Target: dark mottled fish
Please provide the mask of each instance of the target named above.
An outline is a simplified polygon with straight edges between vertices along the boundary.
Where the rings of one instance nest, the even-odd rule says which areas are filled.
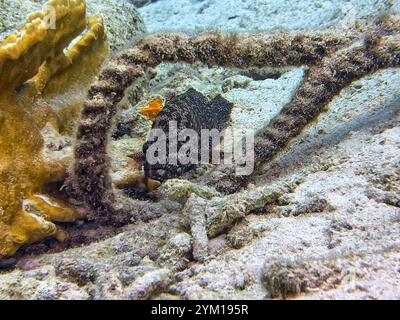
[[[189,89],[186,93],[178,96],[174,96],[169,98],[163,110],[158,116],[153,125],[153,129],[162,129],[167,136],[167,146],[169,145],[169,141],[168,136],[170,127],[169,126],[170,121],[176,121],[178,131],[185,129],[191,129],[195,131],[200,135],[201,129],[216,129],[221,131],[226,128],[229,120],[233,104],[225,99],[220,95],[216,96],[212,101],[208,101],[206,97],[199,92],[193,89]],[[180,176],[184,173],[194,168],[196,166],[192,164],[183,165],[178,161],[177,165],[173,164],[160,164],[150,165],[146,159],[144,167],[146,177],[161,181]],[[150,146],[157,141],[147,142],[142,149],[145,155]],[[185,142],[178,142],[178,151]],[[168,146],[167,148],[167,157],[170,158],[171,156],[168,152]]]

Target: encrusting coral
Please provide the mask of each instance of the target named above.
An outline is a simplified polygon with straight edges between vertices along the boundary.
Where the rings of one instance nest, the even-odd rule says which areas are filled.
[[[75,220],[77,216],[76,212],[57,200],[41,194],[45,185],[55,181],[62,181],[66,173],[67,163],[48,163],[43,155],[44,141],[41,131],[48,123],[58,130],[65,119],[62,114],[69,103],[59,103],[58,107],[46,99],[51,96],[62,95],[70,91],[73,83],[77,86],[86,87],[93,79],[108,53],[108,45],[101,18],[86,18],[86,2],[81,0],[54,0],[47,3],[46,10],[31,15],[24,26],[0,44],[0,258],[14,254],[20,246],[37,241],[49,236],[65,237],[52,222],[69,222]],[[88,71],[82,78],[81,71]],[[48,22],[53,19],[54,27]]]
[[[166,62],[180,62],[193,63],[198,61],[211,66],[221,66],[242,68],[261,67],[310,66],[306,78],[293,100],[270,124],[258,132],[255,143],[256,171],[266,162],[272,159],[280,151],[310,123],[315,120],[327,104],[346,86],[358,79],[379,69],[398,66],[400,62],[400,42],[397,33],[400,29],[399,17],[388,16],[368,27],[360,27],[353,30],[332,30],[324,32],[294,33],[279,32],[270,34],[246,35],[228,35],[217,32],[212,32],[191,36],[179,33],[163,33],[143,39],[135,47],[124,52],[110,62],[92,86],[84,106],[80,125],[78,129],[75,153],[76,160],[69,181],[69,188],[72,195],[93,212],[93,218],[109,223],[120,210],[117,206],[113,187],[109,173],[109,160],[107,154],[108,137],[112,126],[117,104],[123,99],[125,90],[137,80],[145,75],[147,69]],[[233,193],[246,185],[251,177],[234,176],[233,168],[221,165],[202,181],[224,193]]]

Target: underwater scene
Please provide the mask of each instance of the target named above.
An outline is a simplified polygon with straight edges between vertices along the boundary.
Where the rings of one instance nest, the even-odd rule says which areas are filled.
[[[260,300],[281,299],[322,300],[400,300],[400,0],[0,0],[0,300]]]

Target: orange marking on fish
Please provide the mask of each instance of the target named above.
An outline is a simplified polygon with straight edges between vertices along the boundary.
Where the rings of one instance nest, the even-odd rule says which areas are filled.
[[[164,106],[164,100],[162,99],[157,99],[150,101],[149,104],[144,107],[140,109],[140,113],[145,117],[154,123],[156,120],[160,112],[163,110]]]

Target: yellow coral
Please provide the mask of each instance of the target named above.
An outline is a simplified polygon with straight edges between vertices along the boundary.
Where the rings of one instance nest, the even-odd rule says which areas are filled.
[[[88,20],[88,28],[65,56],[63,55],[55,59],[62,62],[55,62],[56,68],[50,64],[41,68],[35,78],[36,88],[42,92],[41,97],[50,104],[57,114],[57,126],[63,133],[70,134],[75,134],[75,120],[80,117],[80,113],[87,94],[87,90],[94,78],[99,72],[103,63],[109,55],[109,46],[101,17],[90,17]],[[52,72],[53,68],[57,70]]]
[[[0,59],[11,59],[15,60],[20,58],[27,50],[35,44],[43,40],[46,34],[46,25],[44,20],[37,18],[27,24],[24,31],[20,33],[15,34],[11,36],[2,43],[2,47],[0,49]]]
[[[34,242],[49,236],[58,236],[57,227],[51,222],[69,222],[76,219],[76,213],[56,200],[41,194],[45,185],[61,178],[60,171],[66,170],[66,163],[47,163],[43,155],[44,142],[41,131],[48,122],[56,127],[63,121],[62,113],[68,103],[63,102],[55,103],[54,97],[68,94],[73,95],[71,82],[82,91],[86,90],[91,81],[109,52],[108,45],[101,18],[86,19],[86,2],[82,0],[52,0],[46,6],[54,8],[56,29],[49,28],[46,21],[46,11],[29,16],[27,24],[0,44],[0,258],[14,254],[21,245]],[[85,30],[87,29],[68,52],[64,55],[64,49]],[[75,102],[74,108],[80,108]],[[64,102],[69,99],[59,99]],[[82,71],[84,76],[80,77]]]
[[[153,122],[155,122],[160,112],[163,110],[164,106],[164,100],[162,99],[155,99],[151,101],[146,106],[140,109],[140,113],[148,119]]]

